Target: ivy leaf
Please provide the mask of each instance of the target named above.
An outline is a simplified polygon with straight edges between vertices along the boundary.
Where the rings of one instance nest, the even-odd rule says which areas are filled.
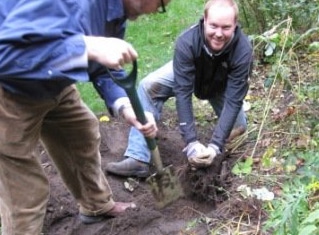
[[[318,234],[314,232],[318,229],[317,228],[315,225],[308,225],[304,227],[303,227],[299,233],[297,234],[300,235],[309,235]]]
[[[232,171],[233,174],[238,175],[244,174],[247,175],[251,173],[252,171],[253,160],[252,157],[248,157],[244,162],[237,162],[233,168]]]
[[[273,55],[274,51],[276,47],[276,44],[273,42],[269,42],[265,47],[265,56],[268,56],[266,57]]]
[[[319,51],[319,42],[315,41],[316,42],[313,42],[308,46],[308,50],[311,52]]]
[[[306,224],[314,224],[318,219],[319,221],[319,210],[316,210],[312,212],[308,215],[308,217],[301,223]]]

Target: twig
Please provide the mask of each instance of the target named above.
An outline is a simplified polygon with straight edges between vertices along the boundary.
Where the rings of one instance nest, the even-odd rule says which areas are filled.
[[[282,48],[283,48],[281,52],[279,62],[278,60],[279,66],[277,66],[277,70],[275,78],[271,87],[269,91],[263,115],[263,119],[261,123],[257,137],[257,140],[252,153],[251,156],[253,157],[256,151],[258,142],[259,142],[262,132],[264,126],[266,121],[266,117],[268,116],[270,108],[271,99],[271,95],[273,91],[275,86],[275,82],[278,77],[280,65],[281,65],[283,58],[284,49],[288,39],[288,36],[289,30],[287,30],[286,33],[287,34],[285,38],[284,44]],[[288,27],[290,30],[291,26],[292,21],[290,17],[287,21],[283,21],[288,23]]]

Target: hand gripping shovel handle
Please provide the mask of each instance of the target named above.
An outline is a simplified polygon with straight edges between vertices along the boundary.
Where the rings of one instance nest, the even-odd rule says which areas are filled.
[[[146,124],[147,122],[144,111],[139,99],[135,86],[136,86],[137,74],[137,60],[133,61],[133,66],[132,71],[127,75],[129,76],[118,78],[114,77],[111,72],[107,69],[108,72],[113,81],[120,86],[125,90],[131,103],[136,116],[138,121],[143,124]],[[152,159],[156,168],[159,173],[163,170],[163,165],[161,160],[156,142],[156,140],[152,138],[145,137],[148,147],[152,152]]]
[[[160,156],[158,148],[156,144],[156,140],[152,138],[144,137],[151,152],[152,160],[157,170],[157,174],[153,174],[146,180],[151,187],[152,193],[157,203],[158,208],[162,208],[167,205],[174,201],[183,195],[183,190],[177,179],[173,174],[170,167],[163,168],[163,165]],[[143,124],[147,122],[144,111],[139,99],[135,88],[137,76],[137,63],[138,62],[134,61],[132,70],[128,76],[120,78],[116,78],[107,70],[109,74],[113,81],[123,88],[126,92],[129,98],[138,121]]]

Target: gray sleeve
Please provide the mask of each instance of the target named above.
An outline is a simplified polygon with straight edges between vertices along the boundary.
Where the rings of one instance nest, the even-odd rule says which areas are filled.
[[[190,47],[187,42],[187,38],[179,38],[176,43],[173,64],[174,62],[174,75],[175,79],[174,92],[176,96],[176,105],[179,123],[179,126],[182,137],[186,144],[191,142],[197,140],[197,135],[195,125],[195,119],[193,113],[192,97],[195,75],[195,66],[193,62],[192,55]]]
[[[231,132],[234,125],[239,112],[242,107],[244,99],[248,91],[249,85],[248,80],[252,67],[252,51],[249,45],[244,44],[239,47],[240,49],[234,55],[229,73],[228,75],[227,86],[225,93],[225,102],[220,116],[214,132],[212,136],[211,142],[223,149],[226,140]]]

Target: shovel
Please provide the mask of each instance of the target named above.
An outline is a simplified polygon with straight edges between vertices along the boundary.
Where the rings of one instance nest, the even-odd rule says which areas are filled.
[[[182,188],[177,178],[174,174],[172,170],[172,164],[164,168],[156,142],[156,140],[152,138],[145,137],[147,145],[151,152],[152,161],[155,166],[157,172],[148,177],[146,181],[149,185],[154,198],[155,198],[157,208],[162,208],[166,206],[179,198],[184,195]],[[143,124],[147,122],[144,111],[139,99],[135,88],[137,77],[137,63],[138,62],[134,61],[132,70],[128,76],[121,78],[116,78],[108,71],[109,74],[115,83],[122,87],[126,92],[129,98],[138,121]]]

